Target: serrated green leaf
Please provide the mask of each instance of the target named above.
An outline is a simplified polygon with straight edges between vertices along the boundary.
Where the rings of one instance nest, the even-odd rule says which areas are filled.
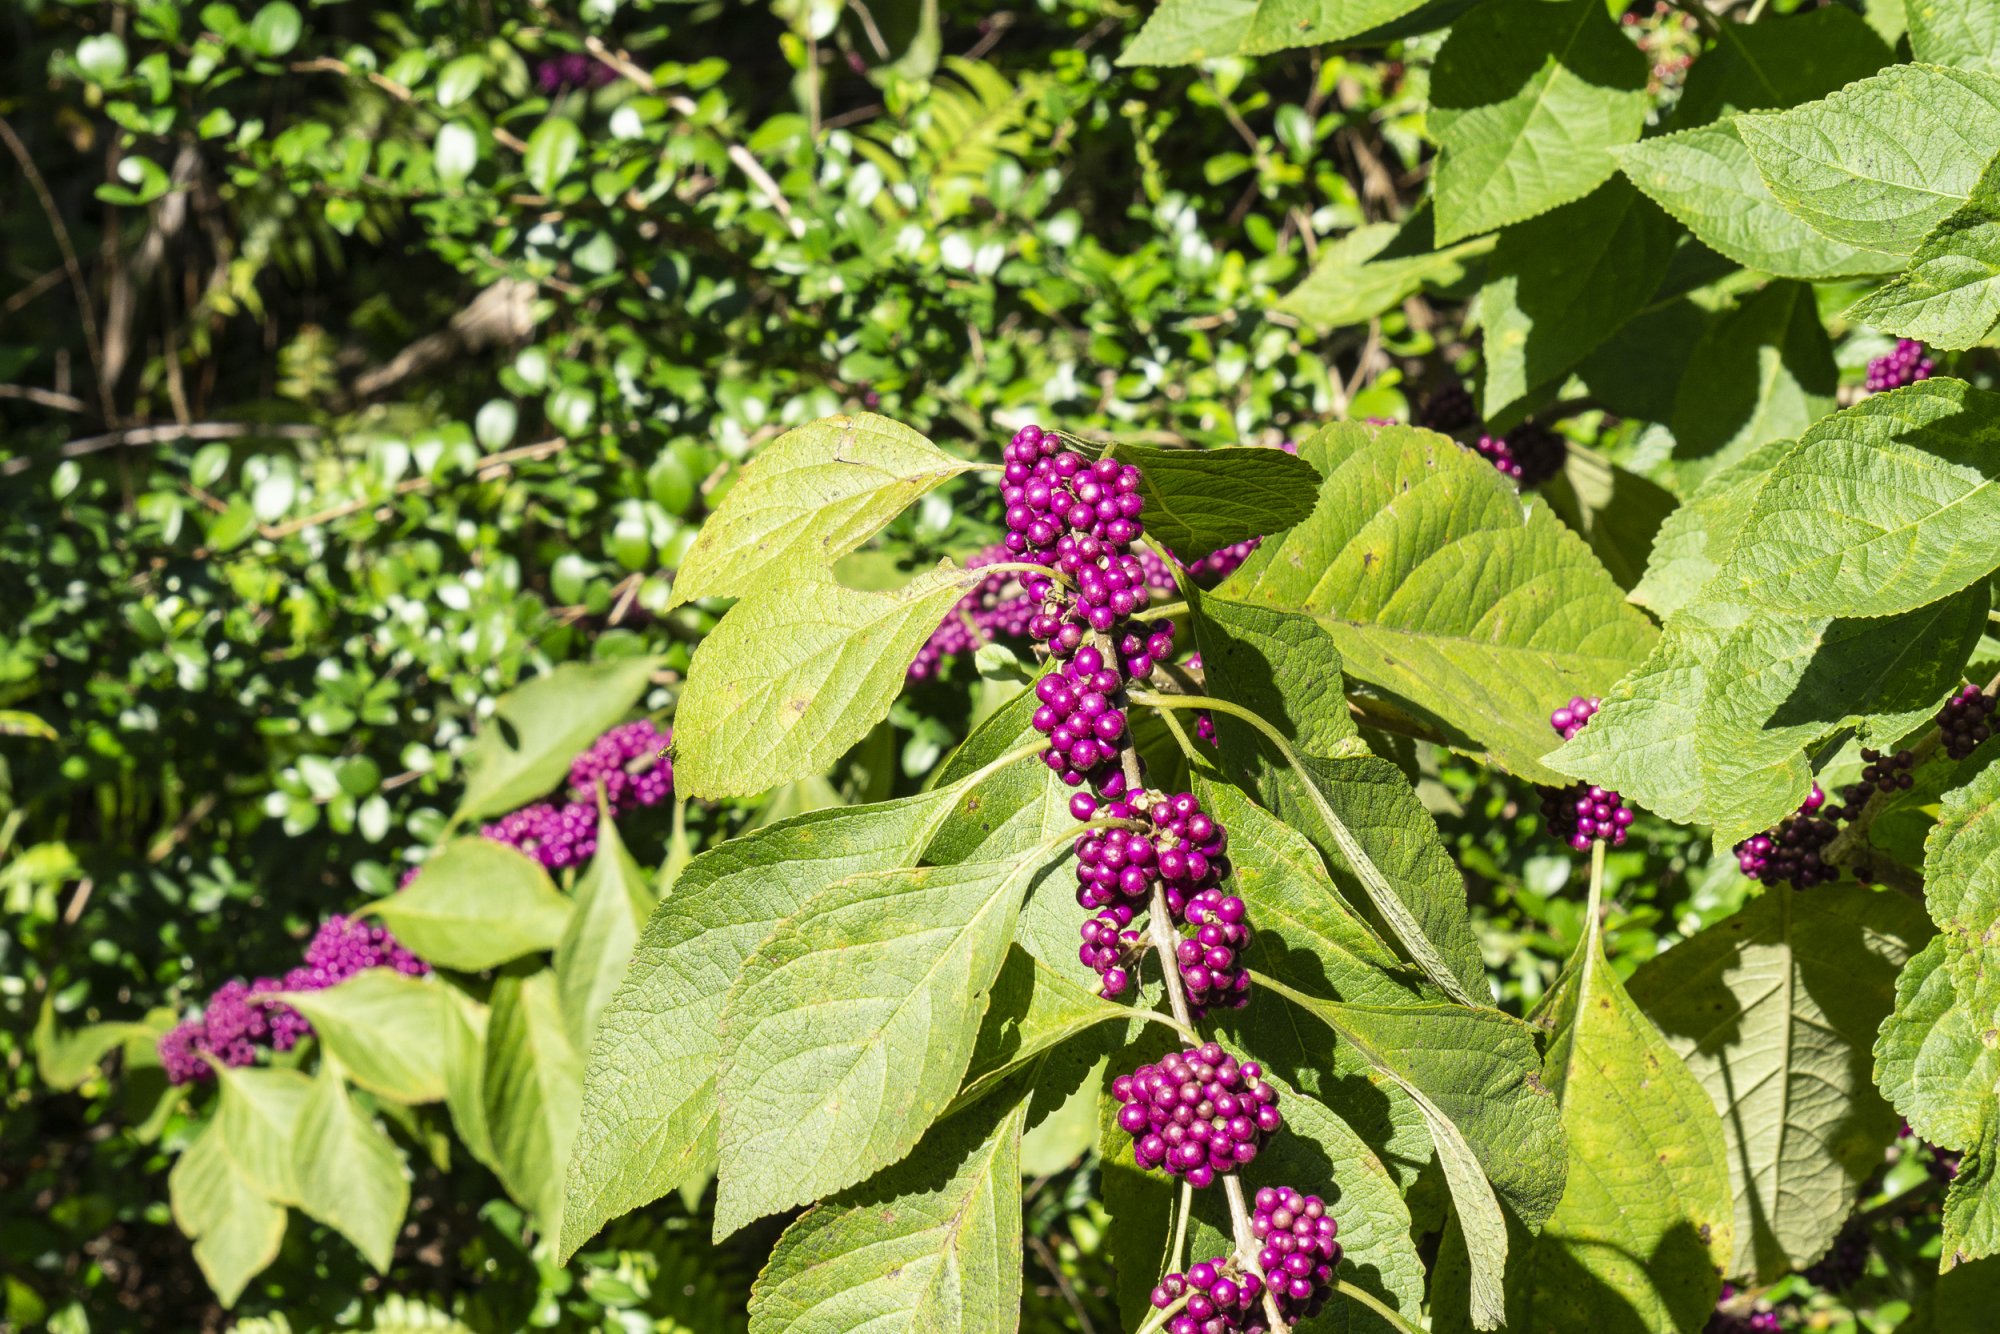
[[[1541,386],[1566,373],[1648,303],[1664,275],[1679,232],[1672,219],[1625,180],[1614,176],[1584,197],[1505,230],[1491,256],[1479,298],[1486,370],[1481,387],[1481,415],[1491,420]]]
[[[428,861],[408,887],[367,907],[408,949],[434,965],[470,972],[484,971],[530,953],[553,949],[561,939],[571,913],[572,903],[558,892],[539,863],[514,848],[485,839],[468,837],[456,840]]]
[[[1798,444],[1796,440],[1782,439],[1767,443],[1736,462],[1709,474],[1686,501],[1663,521],[1642,579],[1632,593],[1632,600],[1667,619],[1689,604],[1719,571],[1751,513],[1754,501],[1772,467]]]
[[[1894,1012],[1883,1023],[1874,1049],[1876,1085],[1921,1138],[1948,1149],[1962,1150],[1979,1140],[1994,1112],[1996,1086],[2000,1086],[2000,1047],[1985,1041],[1982,1035],[2000,1024],[2000,995],[1986,978],[1961,995],[1948,966],[1950,938],[1940,935],[1912,958],[1898,978]]]
[[[1146,501],[1142,519],[1147,534],[1189,562],[1235,542],[1287,529],[1310,513],[1311,499],[1320,479],[1310,464],[1283,450],[1254,446],[1178,449],[1123,443],[1114,446],[1113,457],[1142,469],[1141,493]]]
[[[624,718],[644,692],[658,660],[650,657],[626,657],[589,664],[563,664],[507,693],[496,702],[494,714],[479,731],[465,757],[466,790],[454,819],[462,823],[506,812],[540,798],[567,775],[571,761],[604,731]]]
[[[1886,746],[1929,717],[1956,684],[1981,632],[1987,610],[1983,590],[1974,591],[1891,619],[1832,619],[1779,616],[1706,597],[1686,607],[1670,622],[1658,648],[1643,666],[1603,694],[1603,707],[1584,730],[1547,758],[1559,771],[1611,788],[1671,821],[1711,824],[1718,845],[1726,846],[1776,823],[1806,799],[1812,778],[1811,749],[1843,728],[1859,725],[1862,744]]]
[[[1509,1327],[1563,1334],[1593,1334],[1606,1328],[1667,1334],[1698,1328],[1711,1315],[1734,1241],[1730,1172],[1720,1118],[1705,1091],[1627,994],[1603,952],[1593,925],[1542,1013],[1552,1030],[1543,1078],[1559,1099],[1568,1156],[1567,1190],[1539,1235],[1521,1249],[1509,1271]]]
[[[2000,151],[2000,77],[1924,65],[1900,65],[1846,87],[1824,99],[1785,111],[1742,114],[1734,122],[1773,195],[1789,210],[1823,234],[1848,244],[1897,256],[1910,255],[1924,235],[1965,202],[1985,165]]]
[[[1313,515],[1281,537],[1266,541],[1218,591],[1234,600],[1317,614],[1332,636],[1347,672],[1441,731],[1463,749],[1485,753],[1511,772],[1541,782],[1560,781],[1540,760],[1549,747],[1548,712],[1576,694],[1594,694],[1638,664],[1657,637],[1649,621],[1632,607],[1580,539],[1540,505],[1525,505],[1505,478],[1478,456],[1434,432],[1340,424],[1317,433],[1300,450],[1325,476]]]
[[[1911,47],[1916,61],[2000,74],[2000,13],[1984,0],[1907,0],[1906,7]]]
[[[863,592],[847,589],[824,574],[763,588],[741,600],[697,647],[676,713],[675,777],[679,791],[704,798],[753,794],[826,769],[885,716],[903,686],[916,652],[960,598],[986,575],[980,570],[967,571],[946,563],[895,592]]]
[[[285,1233],[286,1211],[260,1191],[222,1147],[222,1130],[212,1122],[186,1147],[169,1175],[171,1209],[179,1230],[194,1240],[193,1255],[223,1308],[232,1308],[249,1281],[275,1259]]]
[[[708,849],[690,862],[642,931],[630,968],[600,1019],[586,1077],[582,1117],[569,1170],[562,1253],[566,1259],[607,1222],[715,1169],[717,1148],[716,1073],[723,1053],[718,1036],[724,1001],[746,958],[777,925],[819,891],[852,875],[911,863],[960,791],[949,788],[884,804],[812,812]]]
[[[1835,407],[1838,370],[1809,285],[1785,282],[1770,284],[1710,326],[1690,357],[1669,423],[1675,439],[1674,475],[1688,487],[1775,439],[1795,439]]]
[[[2000,562],[1992,540],[2000,508],[2000,395],[1948,379],[1933,379],[1871,397],[1815,426],[1771,473],[1714,589],[1773,611],[1822,616],[1886,616],[1924,606],[1981,580]]]
[[[2000,156],[1986,166],[1966,204],[1943,221],[1919,243],[1907,269],[1850,308],[1846,317],[1947,350],[1966,349],[1987,340],[2000,316]]]
[[[789,431],[764,447],[744,468],[719,508],[705,522],[676,575],[670,605],[707,597],[744,597],[778,581],[788,581],[827,567],[868,540],[917,499],[973,466],[942,452],[922,435],[882,416],[862,414],[826,418]]]
[[[333,1229],[352,1242],[379,1274],[387,1272],[409,1200],[409,1187],[402,1156],[374,1120],[354,1104],[334,1061],[324,1061],[301,1111],[293,1153],[302,1212]]]
[[[1425,209],[1402,225],[1381,223],[1363,225],[1322,249],[1309,276],[1279,302],[1277,309],[1326,330],[1367,323],[1420,291],[1448,287],[1463,280],[1473,262],[1491,251],[1499,238],[1487,235],[1440,249],[1435,245],[1431,210]]]
[[[721,1124],[716,1236],[726,1236],[759,1216],[844,1189],[905,1156],[956,1092],[968,1066],[991,987],[1013,938],[1016,916],[1031,881],[1048,868],[1032,858],[864,873],[827,887],[783,921],[746,961],[724,1007],[718,1097]]]
[[[1645,964],[1630,978],[1629,993],[1699,1080],[1721,1118],[1735,1201],[1735,1254],[1727,1273],[1761,1285],[1824,1256],[1897,1131],[1898,1117],[1872,1086],[1869,1047],[1892,1006],[1896,973],[1932,931],[1918,906],[1901,895],[1838,883],[1804,894],[1777,887]]]
[[[1343,40],[1392,21],[1418,8],[1424,0],[1164,0],[1119,59],[1121,65],[1184,65],[1236,55],[1254,55]]]
[[[1638,139],[1648,109],[1646,60],[1595,0],[1488,0],[1454,23],[1433,69],[1428,124],[1442,148],[1434,184],[1438,242],[1446,244],[1528,218],[1590,193],[1617,170],[1612,149]]]
[[[568,174],[583,146],[583,134],[575,122],[565,117],[551,116],[538,125],[530,137],[523,158],[523,170],[535,189],[545,195],[550,194]]]
[[[627,849],[601,799],[597,850],[574,895],[574,910],[553,958],[563,1012],[577,1051],[588,1053],[599,1017],[623,976],[640,932],[656,903],[645,874]]]
[[[1902,263],[1897,257],[1845,244],[1820,233],[1787,210],[1765,184],[1754,159],[1731,120],[1641,140],[1618,151],[1617,162],[1631,182],[1711,248],[1746,267],[1782,277],[1810,280],[1891,272]]]
[[[1021,1287],[1021,1140],[1029,1101],[1024,1097],[956,1116],[931,1128],[915,1154],[866,1183],[815,1207],[786,1230],[751,1293],[751,1334],[843,1334],[865,1328],[925,1334],[1008,1334],[1019,1327]]]
[[[1324,757],[1365,753],[1347,705],[1341,659],[1330,630],[1313,614],[1239,600],[1219,593],[1202,593],[1198,588],[1188,591],[1196,646],[1202,657],[1206,692],[1249,708],[1275,727],[1302,753]],[[1254,727],[1226,712],[1213,719],[1226,753],[1254,752],[1267,743]]]
[[[1392,1005],[1352,1004],[1316,998],[1264,978],[1266,984],[1356,1048],[1378,1074],[1401,1087],[1423,1110],[1442,1155],[1448,1151],[1446,1140],[1469,1147],[1473,1167],[1532,1228],[1548,1218],[1563,1195],[1562,1132],[1556,1100],[1544,1084],[1533,1029],[1498,1010],[1435,1001]]]
[[[299,1201],[299,1185],[291,1151],[298,1124],[312,1082],[301,1072],[279,1067],[218,1068],[219,1101],[214,1124],[219,1133],[218,1146],[257,1190],[275,1203],[295,1206]]]
[[[436,1101],[446,1095],[448,1062],[445,1050],[449,1003],[446,984],[431,978],[413,979],[388,968],[368,969],[333,987],[317,991],[282,993],[280,997],[311,1021],[320,1043],[337,1059],[355,1083],[382,1097],[408,1104]]]
[[[1980,1139],[1967,1148],[1948,1187],[1942,1210],[1943,1269],[1948,1271],[1965,1261],[2000,1254],[2000,1191],[1995,1190],[1995,1166],[2000,1157],[2000,1117],[1988,1115]]]
[[[577,1129],[584,1070],[583,1056],[571,1044],[553,972],[545,968],[532,974],[503,976],[494,986],[491,999],[482,1099],[498,1175],[512,1197],[535,1214],[537,1229],[548,1236],[560,1234],[564,1198],[564,1171]]]

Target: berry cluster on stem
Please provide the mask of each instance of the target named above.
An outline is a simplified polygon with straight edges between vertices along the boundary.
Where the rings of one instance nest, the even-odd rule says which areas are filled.
[[[1419,425],[1459,439],[1524,489],[1537,487],[1560,472],[1567,457],[1567,446],[1562,437],[1540,423],[1524,423],[1503,436],[1483,429],[1472,394],[1462,382],[1452,382],[1433,391],[1424,401],[1416,417]]]
[[[1102,994],[1115,997],[1131,987],[1139,961],[1149,951],[1157,955],[1175,1025],[1187,1034],[1210,1007],[1247,1003],[1250,975],[1240,956],[1252,937],[1245,903],[1222,889],[1230,873],[1227,832],[1192,793],[1148,789],[1125,712],[1128,684],[1145,681],[1173,651],[1172,622],[1140,619],[1156,587],[1133,545],[1143,535],[1140,473],[1109,458],[1085,459],[1052,433],[1030,425],[1016,434],[1006,449],[1003,485],[1009,558],[1049,567],[1018,581],[1032,604],[1025,628],[1055,665],[1037,681],[1033,727],[1048,739],[1040,758],[1074,792],[1070,814],[1091,826],[1076,837],[1078,904],[1092,915],[1080,927],[1082,961],[1098,973]],[[1283,1125],[1276,1094],[1255,1062],[1241,1061],[1210,1040],[1115,1079],[1121,1126],[1133,1137],[1135,1159],[1200,1189],[1221,1180],[1235,1223],[1239,1253],[1168,1277],[1174,1334],[1224,1334],[1289,1327],[1326,1294],[1339,1253],[1323,1205],[1314,1198],[1305,1234],[1293,1231],[1308,1199],[1290,1191],[1260,1193],[1262,1209],[1253,1219],[1236,1174]]]
[[[1593,842],[1604,841],[1615,847],[1624,843],[1634,815],[1617,791],[1581,782],[1562,788],[1541,788],[1543,822],[1548,832],[1579,852],[1589,850]],[[1573,697],[1568,704],[1553,711],[1549,718],[1550,726],[1566,741],[1576,736],[1602,706],[1599,697]]]
[[[1899,339],[1890,352],[1869,362],[1866,370],[1865,387],[1869,392],[1883,392],[1928,379],[1935,372],[1935,362],[1926,355],[1922,342],[1904,338]]]

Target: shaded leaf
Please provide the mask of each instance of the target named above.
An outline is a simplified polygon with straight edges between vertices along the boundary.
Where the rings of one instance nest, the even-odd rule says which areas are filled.
[[[1685,501],[1662,522],[1643,576],[1632,592],[1632,600],[1667,619],[1689,604],[1718,572],[1751,513],[1754,500],[1774,465],[1797,445],[1796,440],[1780,439],[1763,445],[1736,462],[1709,474]]]
[[[573,1047],[552,971],[545,969],[529,974],[511,974],[496,981],[490,1003],[482,1097],[497,1173],[511,1196],[534,1214],[539,1232],[557,1235],[562,1223],[565,1168],[576,1132],[584,1071],[583,1056]]]
[[[1472,264],[1494,248],[1497,237],[1476,238],[1440,249],[1435,244],[1431,212],[1426,208],[1404,224],[1378,223],[1360,226],[1330,245],[1323,246],[1309,276],[1279,302],[1277,309],[1326,330],[1362,324],[1396,307],[1419,291],[1449,287],[1463,280]]]
[[[1774,282],[1713,323],[1691,355],[1669,424],[1675,439],[1675,474],[1691,485],[1773,440],[1794,439],[1835,407],[1838,373],[1810,286]]]
[[[1283,450],[1254,446],[1178,449],[1123,443],[1114,446],[1113,457],[1142,469],[1141,492],[1146,502],[1142,520],[1146,533],[1185,560],[1194,560],[1227,545],[1289,528],[1311,512],[1311,497],[1321,480],[1309,463]]]
[[[1811,1265],[1827,1252],[1866,1180],[1895,1136],[1900,1120],[1872,1086],[1869,1046],[1892,1006],[1896,972],[1932,930],[1918,906],[1901,895],[1836,883],[1807,894],[1768,889],[1742,909],[1647,962],[1631,978],[1629,993],[1704,1087],[1721,1118],[1735,1201],[1735,1254],[1727,1272],[1760,1284]]]
[[[1610,462],[1592,451],[1573,447],[1568,450],[1563,471],[1539,488],[1544,500],[1572,531],[1578,532],[1620,588],[1631,590],[1641,582],[1661,528],[1679,511],[1675,494],[1649,479]]]

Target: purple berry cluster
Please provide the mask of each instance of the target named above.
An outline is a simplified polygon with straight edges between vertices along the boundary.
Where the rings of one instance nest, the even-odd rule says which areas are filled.
[[[641,720],[608,730],[571,763],[568,789],[571,800],[561,806],[540,802],[519,809],[482,828],[483,837],[518,849],[554,871],[586,863],[596,851],[598,814],[595,788],[602,782],[613,819],[633,809],[658,805],[672,793],[672,766],[661,753],[671,741],[671,731],[661,729],[649,720]]]
[[[1945,753],[1953,760],[1963,760],[1994,733],[1989,720],[1995,708],[1995,700],[1975,685],[1966,685],[1942,706],[1936,719]]]
[[[1166,1322],[1166,1334],[1265,1334],[1267,1327],[1262,1306],[1263,1284],[1257,1274],[1241,1269],[1230,1256],[1219,1256],[1191,1265],[1185,1273],[1169,1273],[1152,1292],[1152,1305],[1163,1311],[1183,1302],[1180,1312]]]
[[[389,930],[377,924],[336,915],[324,922],[307,947],[301,964],[279,978],[263,978],[247,983],[239,979],[226,983],[212,995],[200,1018],[187,1019],[160,1037],[157,1049],[169,1081],[179,1085],[213,1077],[205,1054],[232,1068],[252,1064],[260,1047],[287,1052],[313,1030],[304,1016],[290,1006],[267,998],[274,993],[323,990],[372,967],[390,967],[411,977],[429,972],[428,966],[395,941]]]
[[[1418,425],[1448,435],[1476,426],[1479,420],[1475,401],[1469,389],[1461,382],[1453,381],[1429,392],[1417,415]]]
[[[1066,662],[1055,672],[1040,678],[1035,685],[1040,705],[1032,718],[1033,727],[1051,740],[1045,761],[1072,787],[1097,776],[1100,788],[1107,777],[1099,771],[1116,763],[1127,720],[1115,702],[1125,680],[1097,647],[1081,642],[1081,633]],[[1151,637],[1171,652],[1171,637],[1161,632]],[[1038,614],[1038,621],[1054,619],[1046,612]],[[1141,652],[1149,670],[1152,661]]]
[[[1579,782],[1564,788],[1541,788],[1542,814],[1546,831],[1580,852],[1589,850],[1593,842],[1603,840],[1614,846],[1623,845],[1635,815],[1617,791]],[[1575,737],[1599,710],[1602,702],[1598,697],[1573,697],[1568,704],[1551,712],[1549,724],[1566,741]]]
[[[1886,793],[1910,789],[1913,785],[1914,753],[1907,748],[1890,755],[1865,747],[1860,753],[1864,763],[1860,781],[1847,787],[1842,793],[1846,802],[1846,818],[1851,818],[1867,800],[1877,792]]]
[[[1821,814],[1827,797],[1816,782],[1804,803],[1776,827],[1738,843],[1734,848],[1742,874],[1767,886],[1786,882],[1801,890],[1834,879],[1839,872],[1821,859],[1821,852],[1837,833],[1837,822],[1843,812],[1837,806]]]
[[[1112,1093],[1122,1105],[1117,1122],[1133,1138],[1135,1159],[1143,1167],[1156,1167],[1199,1188],[1209,1185],[1217,1174],[1232,1172],[1254,1160],[1266,1139],[1282,1125],[1276,1090],[1264,1081],[1258,1063],[1238,1061],[1213,1042],[1166,1056],[1156,1065],[1146,1065],[1113,1081]]]
[[[1533,488],[1555,476],[1561,469],[1567,457],[1567,446],[1559,435],[1545,427],[1530,423],[1517,428],[1508,437],[1480,433],[1472,447],[1505,475],[1513,479],[1523,488]]]
[[[1331,1290],[1334,1269],[1340,1262],[1343,1251],[1337,1239],[1338,1225],[1318,1196],[1303,1196],[1294,1189],[1263,1188],[1257,1192],[1250,1224],[1252,1235],[1263,1244],[1258,1261],[1289,1324],[1317,1314]]]
[[[1240,1008],[1247,1003],[1251,983],[1249,970],[1240,960],[1253,935],[1242,900],[1212,888],[1201,891],[1188,901],[1183,916],[1185,933],[1176,946],[1177,959],[1192,1013],[1198,1018],[1215,1008]]]
[[[543,59],[537,63],[535,75],[537,88],[546,96],[570,89],[595,89],[611,83],[617,77],[611,68],[586,54],[573,52]]]
[[[1930,378],[1936,369],[1933,360],[1926,355],[1923,344],[1914,340],[1900,338],[1890,352],[1869,362],[1866,371],[1865,388],[1871,392],[1884,392]]]

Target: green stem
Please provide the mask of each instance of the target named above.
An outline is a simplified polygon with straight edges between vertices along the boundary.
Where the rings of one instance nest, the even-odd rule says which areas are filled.
[[[1374,1311],[1401,1334],[1425,1334],[1422,1330],[1412,1324],[1372,1294],[1345,1279],[1335,1279],[1334,1290]]]
[[[1161,1329],[1188,1304],[1194,1294],[1191,1290],[1165,1309],[1155,1309],[1135,1332],[1135,1334],[1156,1334]]]
[[[1171,695],[1148,691],[1130,691],[1131,701],[1157,709],[1205,709],[1234,716],[1252,725],[1276,747],[1294,773],[1339,850],[1408,955],[1444,992],[1464,1005],[1477,1005],[1421,928],[1417,920],[1306,771],[1296,751],[1278,730],[1254,711],[1228,700],[1196,695]]]
[[[1192,742],[1172,711],[1161,711],[1158,715],[1176,741],[1191,766],[1198,758]]]

